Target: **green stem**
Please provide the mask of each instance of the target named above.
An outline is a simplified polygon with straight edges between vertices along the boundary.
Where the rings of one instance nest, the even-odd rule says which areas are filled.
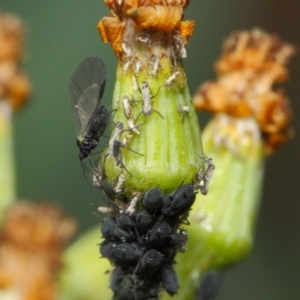
[[[15,193],[15,179],[14,160],[13,143],[12,124],[12,120],[11,116],[12,114],[12,110],[10,104],[6,101],[1,100],[0,103],[0,224],[3,219],[3,214],[8,205],[14,201],[16,196]]]

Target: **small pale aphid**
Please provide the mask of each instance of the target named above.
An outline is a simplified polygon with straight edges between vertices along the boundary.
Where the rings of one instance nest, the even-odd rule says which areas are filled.
[[[179,106],[178,111],[180,115],[182,121],[183,119],[185,115],[185,114],[190,112],[190,107],[188,106]]]
[[[132,51],[131,50],[125,42],[122,42],[122,48],[124,52],[127,56],[132,57],[133,55]]]
[[[175,54],[179,55],[180,58],[185,58],[186,56],[186,50],[182,38],[179,33],[172,35],[173,40],[173,44],[175,49]]]
[[[151,90],[147,81],[143,81],[142,84],[142,88],[140,89],[138,85],[138,87],[140,92],[142,96],[142,101],[143,103],[142,108],[142,112],[144,116],[149,116],[154,111],[156,112],[163,118],[161,114],[157,111],[153,109],[152,103],[152,99],[156,97],[160,89],[160,87],[158,90],[156,94],[154,95],[153,96]],[[137,116],[136,120],[137,120],[141,113]]]
[[[119,174],[117,183],[115,187],[114,186],[114,191],[119,194],[123,192],[124,190],[125,176],[125,172],[123,171]]]
[[[105,176],[105,175],[102,169],[101,169],[100,165],[98,165],[93,169],[92,174],[92,180],[93,186],[99,189],[102,187],[102,183]]]
[[[122,161],[122,156],[121,149],[122,143],[120,142],[120,138],[123,131],[123,127],[124,127],[122,122],[117,122],[115,125],[115,130],[109,141],[108,152],[105,156],[104,159],[104,167],[107,156],[112,156],[114,160],[116,166],[124,167],[127,171],[129,173]]]
[[[136,209],[137,203],[140,198],[140,193],[134,192],[132,195],[132,199],[131,199],[129,204],[128,207],[127,207],[125,212],[130,216],[132,216],[136,211]]]
[[[138,83],[136,77],[137,76],[132,76],[132,83],[133,91],[137,91],[139,88]]]
[[[115,130],[109,141],[108,149],[108,153],[105,155],[103,164],[105,167],[105,161],[108,156],[112,156],[114,160],[115,165],[119,167],[124,168],[131,176],[131,174],[127,169],[124,164],[122,160],[122,156],[121,147],[125,147],[126,148],[130,151],[136,154],[141,155],[143,155],[131,149],[120,141],[121,135],[123,132],[131,130],[132,129],[123,130],[124,126],[122,122],[119,122],[115,123]]]
[[[173,73],[172,74],[172,75],[167,78],[164,85],[165,85],[166,88],[170,87],[175,79],[180,73],[181,72],[177,71]]]
[[[100,213],[105,214],[111,214],[115,211],[114,210],[112,207],[98,206],[97,209]]]
[[[148,32],[142,31],[141,33],[137,35],[136,40],[141,42],[149,46],[151,43],[151,36]]]
[[[135,63],[135,69],[134,73],[137,74],[138,74],[142,66],[142,65],[139,59],[137,59]]]
[[[158,71],[158,69],[160,65],[159,57],[155,56],[154,57],[153,61],[154,59],[153,67],[151,71],[151,76],[154,76],[152,77],[156,76],[156,75]]]
[[[131,130],[137,134],[140,134],[139,130],[137,129],[137,125],[135,124],[133,119],[128,119],[128,125]]]
[[[213,175],[213,170],[214,172],[215,167],[212,163],[212,158],[202,157],[201,157],[205,162],[205,169],[204,171],[201,167],[199,170],[197,174],[197,184],[202,194],[205,195],[208,193],[208,190],[211,179]]]
[[[115,125],[115,129],[116,129],[114,133],[111,137],[109,141],[109,154],[114,157],[114,149],[116,141],[120,141],[120,138],[123,131],[124,126],[122,122],[117,122]]]
[[[152,112],[153,107],[152,106],[151,99],[152,101],[151,91],[149,85],[147,81],[143,81],[142,83],[142,87],[141,92],[143,100],[143,113],[145,116],[149,116]]]
[[[127,73],[129,71],[131,64],[132,66],[132,62],[133,61],[129,60],[124,64],[124,67],[123,68],[125,73]]]
[[[123,110],[125,115],[127,119],[131,118],[131,101],[130,101],[128,96],[126,95],[124,96],[123,97],[122,103],[123,105]]]
[[[131,133],[129,133],[125,135],[122,141],[122,143],[124,146],[124,147],[129,145],[131,143],[133,136],[133,134]]]

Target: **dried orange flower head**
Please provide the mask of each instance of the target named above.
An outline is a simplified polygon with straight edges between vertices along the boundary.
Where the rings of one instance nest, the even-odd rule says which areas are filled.
[[[204,83],[198,90],[194,98],[194,105],[199,110],[205,110],[215,113],[225,113],[232,116],[245,118],[252,117],[256,120],[260,128],[262,135],[266,142],[266,151],[271,152],[287,140],[292,136],[292,131],[290,127],[292,112],[287,98],[281,89],[275,89],[274,85],[288,79],[288,72],[286,65],[294,54],[295,50],[293,46],[285,43],[276,35],[270,35],[259,29],[255,29],[251,31],[234,32],[225,43],[223,55],[215,64],[215,68],[219,77],[217,80]]]
[[[194,21],[182,21],[183,17],[183,10],[190,2],[186,0],[105,0],[105,4],[109,7],[112,15],[105,17],[99,21],[97,28],[103,41],[111,43],[113,49],[120,60],[125,56],[131,55],[124,48],[124,43],[131,48],[132,40],[135,37],[141,43],[151,43],[151,36],[158,32],[168,34],[172,32],[177,36],[178,47],[182,47],[186,44],[189,37],[193,34],[194,28]],[[161,40],[160,36],[157,41]]]
[[[11,14],[5,14],[0,12],[0,99],[8,100],[14,109],[20,108],[26,101],[30,94],[31,90],[30,84],[28,79],[19,69],[19,63],[22,58],[23,52],[24,26],[19,18]]]
[[[55,278],[57,271],[62,267],[61,256],[64,248],[75,233],[76,225],[74,220],[66,216],[57,208],[50,204],[44,204],[36,205],[23,202],[19,202],[10,207],[7,212],[5,218],[0,234],[0,289],[3,291],[13,291],[18,299],[33,300],[54,300],[57,292]]]

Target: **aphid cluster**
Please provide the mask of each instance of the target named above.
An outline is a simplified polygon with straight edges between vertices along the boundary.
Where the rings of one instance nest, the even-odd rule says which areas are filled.
[[[115,266],[110,276],[110,286],[114,293],[113,300],[153,300],[158,299],[158,293],[162,290],[166,290],[171,296],[177,292],[179,285],[177,277],[173,267],[176,253],[185,251],[188,236],[186,231],[180,227],[187,222],[188,213],[195,200],[198,189],[206,195],[214,167],[209,158],[204,158],[206,167],[198,170],[193,184],[181,185],[171,193],[167,194],[157,187],[149,188],[146,192],[127,190],[126,181],[127,175],[133,176],[124,164],[122,157],[122,149],[125,148],[138,155],[145,155],[132,150],[129,146],[132,137],[144,133],[140,128],[144,123],[136,125],[138,118],[143,114],[145,122],[154,111],[164,120],[163,116],[153,108],[153,100],[159,92],[160,87],[153,95],[147,81],[142,81],[141,88],[134,74],[133,81],[141,95],[141,100],[135,100],[132,95],[123,95],[121,101],[121,108],[127,121],[127,127],[124,121],[112,120],[113,129],[108,141],[107,152],[95,164],[91,173],[93,185],[99,190],[109,205],[105,207],[98,207],[98,211],[107,215],[102,224],[101,231],[104,240],[100,245],[100,254],[107,259]],[[79,157],[82,164],[85,159],[89,160],[93,150],[96,148],[108,125],[111,113],[101,103],[106,81],[106,68],[104,62],[98,57],[89,57],[80,64],[73,74],[69,87],[76,125],[78,134],[77,143],[80,152]],[[106,160],[111,157],[115,165],[121,169],[115,179],[108,180],[105,172],[108,167]],[[175,72],[166,79],[165,88],[171,87],[179,72]],[[189,106],[181,106],[178,111],[182,116],[189,113]],[[133,116],[133,106],[137,106],[140,101],[140,110]],[[124,51],[129,51],[124,43]]]
[[[179,227],[185,222],[190,208],[194,202],[196,197],[196,193],[192,185],[182,185],[170,194],[165,195],[159,188],[152,188],[142,195],[139,196],[137,206],[133,213],[126,212],[126,209],[120,207],[108,217],[104,218],[101,228],[102,237],[105,239],[100,245],[100,252],[102,256],[109,259],[111,263],[115,266],[110,276],[110,286],[114,293],[113,300],[135,300],[158,299],[158,292],[164,289],[172,296],[177,292],[179,286],[177,277],[173,267],[175,256],[178,251],[185,251],[187,240],[187,232]],[[127,199],[125,194],[122,199],[122,203],[127,201],[129,207],[131,202],[131,198]]]

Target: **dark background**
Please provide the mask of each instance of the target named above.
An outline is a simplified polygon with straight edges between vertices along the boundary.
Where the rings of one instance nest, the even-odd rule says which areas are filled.
[[[78,150],[75,144],[75,134],[69,97],[67,88],[70,77],[75,68],[82,59],[91,55],[101,56],[108,66],[108,77],[105,98],[109,99],[114,85],[116,59],[109,45],[104,45],[100,40],[96,27],[97,21],[107,13],[107,9],[101,0],[38,0],[0,0],[0,9],[17,14],[27,22],[27,37],[25,61],[24,65],[32,81],[34,92],[31,102],[22,112],[15,114],[14,120],[18,197],[37,201],[51,200],[60,204],[80,221],[81,230],[85,230],[99,222],[91,213],[90,203],[99,203],[99,196],[89,186],[83,176],[78,159]],[[300,299],[300,178],[299,141],[296,134],[295,139],[283,147],[267,160],[261,209],[258,222],[255,249],[248,258],[224,274],[219,300],[265,300]],[[258,26],[270,32],[276,32],[285,40],[300,48],[300,0],[193,0],[186,12],[186,19],[196,19],[196,30],[187,47],[188,55],[184,62],[192,95],[201,82],[215,77],[211,65],[219,55],[223,40],[234,30],[248,30]],[[290,97],[294,111],[294,126],[297,134],[300,126],[298,117],[300,88],[300,59],[299,55],[290,63],[291,81],[285,85],[287,95]],[[199,116],[203,127],[206,116]]]

